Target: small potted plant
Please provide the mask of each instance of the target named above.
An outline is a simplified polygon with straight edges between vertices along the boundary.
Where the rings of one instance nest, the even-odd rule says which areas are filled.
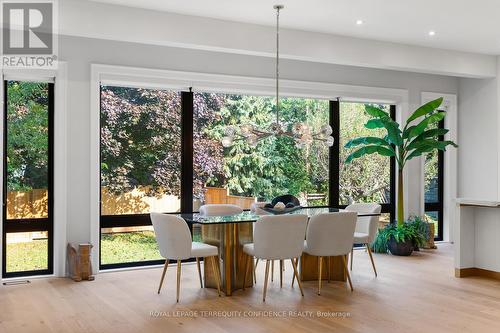
[[[386,137],[361,137],[353,139],[345,144],[345,148],[357,148],[346,159],[346,164],[357,158],[374,153],[389,157],[395,157],[398,169],[397,204],[397,224],[391,224],[381,231],[388,237],[386,245],[393,255],[409,255],[413,250],[412,245],[418,238],[414,226],[404,221],[404,192],[403,171],[406,164],[409,160],[430,152],[436,149],[445,151],[448,145],[458,147],[453,141],[441,140],[449,130],[440,128],[434,126],[445,118],[446,112],[439,110],[444,98],[440,98],[425,104],[417,109],[407,120],[405,126],[401,129],[399,124],[391,118],[387,112],[373,105],[365,105],[365,112],[372,117],[364,126],[369,129],[379,129],[384,128],[387,132]],[[381,241],[386,238],[381,236]]]
[[[378,232],[377,236],[372,245],[374,252],[381,253],[387,253],[388,251],[394,255],[405,256],[411,255],[415,248],[424,246],[427,242],[426,234],[422,230],[418,224],[412,221],[408,221],[401,225],[394,223],[389,224]]]

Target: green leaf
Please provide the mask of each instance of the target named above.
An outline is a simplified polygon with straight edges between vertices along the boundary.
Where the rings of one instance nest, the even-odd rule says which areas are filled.
[[[433,112],[435,110],[441,105],[443,101],[443,97],[441,97],[437,99],[429,102],[423,105],[416,110],[408,119],[406,123],[408,124],[412,122],[414,120],[418,118]]]
[[[390,118],[385,118],[381,119],[372,119],[368,121],[365,125],[366,128],[371,129],[385,128],[387,131],[387,141],[391,144],[397,145],[398,146],[402,144],[403,140],[401,136],[401,131],[398,124]]]
[[[449,132],[449,130],[447,129],[439,128],[435,128],[437,129],[433,129],[425,131],[414,139],[417,140],[435,137],[443,136]]]
[[[344,148],[350,148],[363,144],[367,145],[370,144],[380,145],[385,146],[389,146],[390,148],[390,143],[388,142],[384,139],[376,137],[360,137],[351,140],[345,144]]]
[[[381,119],[370,119],[365,125],[366,128],[371,129],[385,128],[384,124]]]
[[[374,154],[372,153],[377,153],[383,156],[395,156],[395,151],[391,148],[382,147],[382,146],[371,145],[369,146],[365,146],[355,151],[348,156],[345,161],[346,164],[350,163],[353,159],[361,157],[365,155]]]
[[[390,115],[386,112],[374,106],[370,105],[365,105],[365,112],[369,115],[375,118],[390,118]]]
[[[425,153],[427,153],[435,149],[441,150],[445,151],[447,146],[451,145],[455,147],[456,148],[459,146],[452,141],[442,141],[428,140],[424,140],[414,145],[414,150],[407,156],[405,160],[408,161],[412,159]]]
[[[445,118],[446,112],[438,112],[436,113],[431,115],[427,117],[418,124],[416,126],[412,126],[404,130],[403,137],[406,138],[410,139],[414,137],[418,136],[424,132],[429,125],[440,121]]]

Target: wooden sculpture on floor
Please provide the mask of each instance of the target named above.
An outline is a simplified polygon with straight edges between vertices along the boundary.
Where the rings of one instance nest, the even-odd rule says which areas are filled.
[[[83,280],[87,280],[91,281],[95,278],[92,274],[92,267],[90,258],[91,254],[91,250],[93,246],[90,244],[83,244],[73,245],[68,242],[67,252],[69,275],[73,280],[78,282]]]

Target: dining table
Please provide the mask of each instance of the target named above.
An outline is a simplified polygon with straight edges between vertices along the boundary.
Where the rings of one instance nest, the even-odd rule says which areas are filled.
[[[243,252],[243,244],[253,243],[253,224],[262,216],[250,211],[243,211],[242,213],[231,215],[206,216],[196,212],[190,213],[181,213],[177,215],[183,218],[188,224],[201,226],[201,241],[218,247],[219,251],[218,261],[221,274],[221,289],[227,296],[231,296],[234,291],[243,288],[243,282],[247,288],[254,285],[254,279],[252,274],[248,274],[245,282],[245,268],[246,256]],[[346,274],[341,256],[334,256],[323,260],[322,279],[337,281],[346,281]],[[318,280],[319,271],[318,258],[304,253],[301,257],[299,263],[299,276],[302,281]],[[329,213],[337,213],[343,211],[343,209],[327,207],[303,207],[284,214],[303,214],[311,217],[318,214]],[[209,265],[205,265],[204,274],[205,288],[217,288],[216,272]],[[376,213],[358,213],[358,217],[380,216]],[[253,271],[253,259],[249,268]],[[274,214],[270,212],[266,214]]]

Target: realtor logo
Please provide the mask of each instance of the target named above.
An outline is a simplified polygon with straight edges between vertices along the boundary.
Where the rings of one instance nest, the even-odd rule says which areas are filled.
[[[7,67],[27,68],[25,67],[53,68],[55,64],[55,36],[54,1],[25,2],[13,1],[2,1],[2,19],[3,23],[2,44],[2,66]]]

